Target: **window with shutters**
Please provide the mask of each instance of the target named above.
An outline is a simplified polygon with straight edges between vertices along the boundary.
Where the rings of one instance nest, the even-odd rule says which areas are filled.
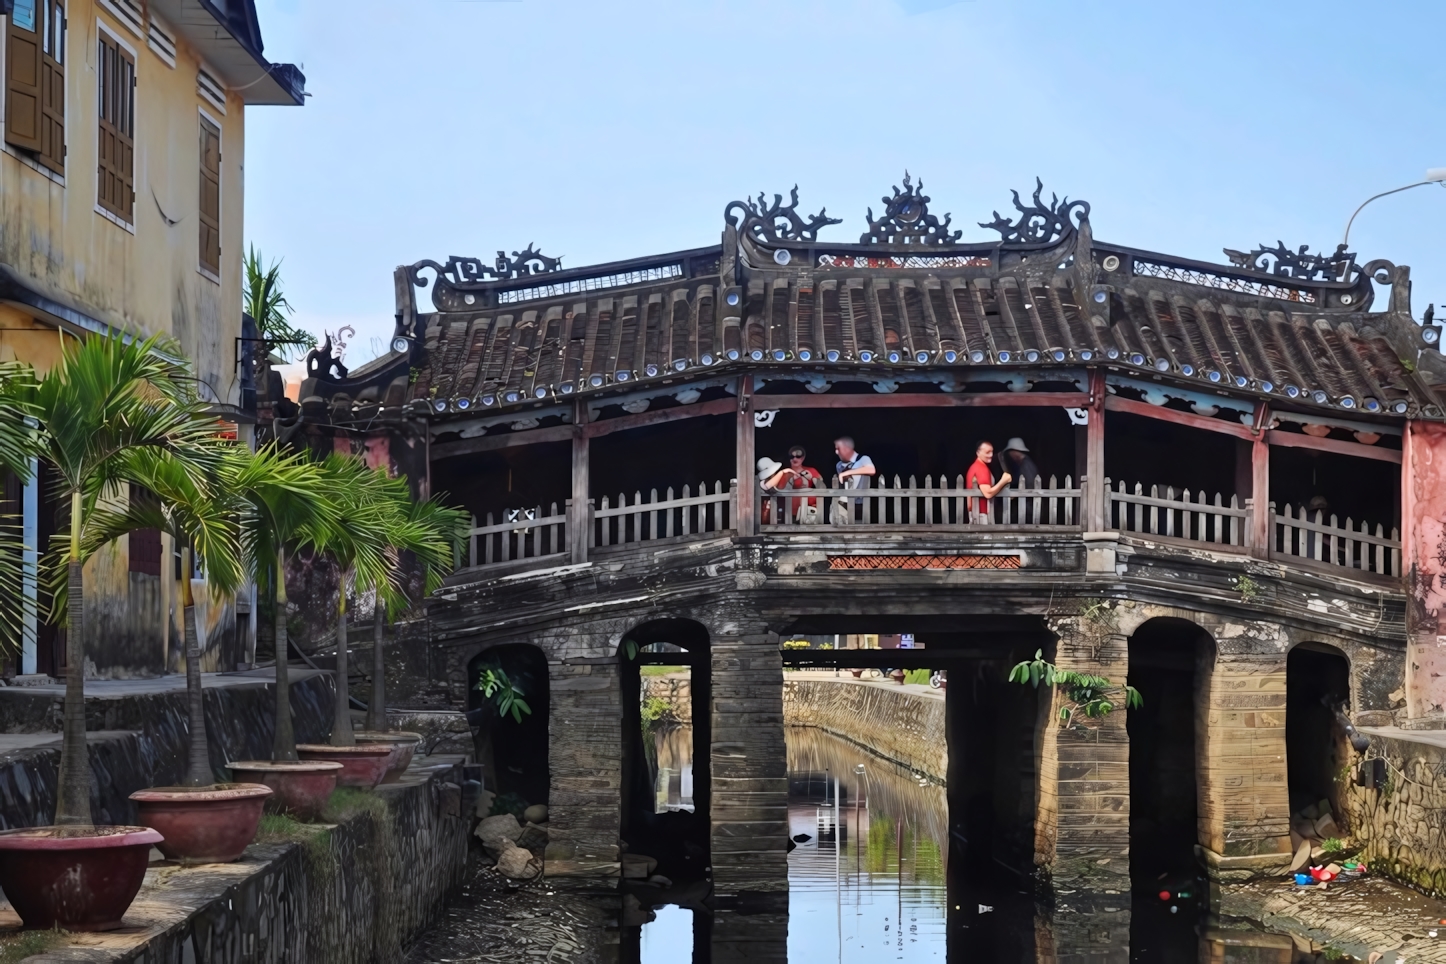
[[[155,528],[136,529],[129,533],[129,572],[161,576],[162,543],[160,530]],[[158,501],[153,493],[143,487],[134,484],[130,485],[130,502],[134,506],[144,503],[155,505]]]
[[[56,173],[64,174],[65,155],[65,88],[64,71],[67,28],[64,3],[60,0],[15,0],[6,28],[5,140],[11,145],[30,153],[37,161]]]
[[[136,71],[134,56],[115,39],[101,31],[98,42],[97,65],[99,102],[98,163],[98,205],[129,223],[133,221],[134,195],[134,100]]]
[[[200,162],[199,246],[201,267],[215,276],[220,276],[220,190],[221,134],[219,126],[203,114],[200,119]]]

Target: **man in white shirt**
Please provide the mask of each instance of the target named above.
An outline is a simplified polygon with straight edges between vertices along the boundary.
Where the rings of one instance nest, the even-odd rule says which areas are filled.
[[[857,452],[854,441],[850,436],[842,436],[835,440],[834,446],[838,461],[836,465],[836,477],[840,486],[849,489],[865,489],[870,487],[872,477],[876,475],[876,468],[870,458]],[[850,524],[854,517],[854,505],[860,504],[861,500],[837,499],[833,514],[834,524]]]

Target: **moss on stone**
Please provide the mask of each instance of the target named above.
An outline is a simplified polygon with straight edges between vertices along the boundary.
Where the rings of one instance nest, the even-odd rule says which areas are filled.
[[[0,964],[15,964],[29,957],[46,952],[61,943],[67,935],[61,930],[27,930],[0,936]]]

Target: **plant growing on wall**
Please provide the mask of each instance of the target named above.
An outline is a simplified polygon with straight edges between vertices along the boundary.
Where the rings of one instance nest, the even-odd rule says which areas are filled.
[[[1080,717],[1087,719],[1102,719],[1115,709],[1117,699],[1122,698],[1126,709],[1136,709],[1143,705],[1142,697],[1133,686],[1117,687],[1106,677],[1060,669],[1042,657],[1042,650],[1037,650],[1033,660],[1021,661],[1011,669],[1007,680],[1039,689],[1040,684],[1057,687],[1063,691],[1066,701],[1059,714],[1060,725],[1066,728],[1077,726]]]
[[[520,723],[523,715],[530,715],[532,711],[524,698],[525,694],[500,666],[494,663],[490,663],[481,667],[476,688],[482,691],[484,697],[492,702],[500,716],[512,716],[515,722]]]

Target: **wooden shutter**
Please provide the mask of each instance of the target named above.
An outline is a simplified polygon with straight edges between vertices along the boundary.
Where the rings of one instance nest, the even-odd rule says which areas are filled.
[[[219,128],[203,116],[200,120],[200,237],[200,264],[215,274],[220,274],[220,194],[221,136]]]
[[[99,127],[98,204],[128,222],[133,220],[134,192],[134,111],[135,63],[128,52],[102,32],[99,38],[97,71],[99,79]]]
[[[155,528],[132,530],[129,534],[129,572],[161,576],[162,543],[160,530]],[[143,502],[156,503],[156,498],[153,493],[141,486],[130,484],[130,500],[133,505]]]
[[[39,151],[41,143],[41,116],[40,95],[42,54],[36,0],[15,0],[13,13],[8,17],[6,71],[5,140],[12,145],[31,151]]]
[[[39,161],[58,173],[64,173],[66,152],[65,133],[65,98],[66,94],[64,70],[67,24],[64,5],[60,0],[40,0],[44,12],[40,77],[40,132]]]

